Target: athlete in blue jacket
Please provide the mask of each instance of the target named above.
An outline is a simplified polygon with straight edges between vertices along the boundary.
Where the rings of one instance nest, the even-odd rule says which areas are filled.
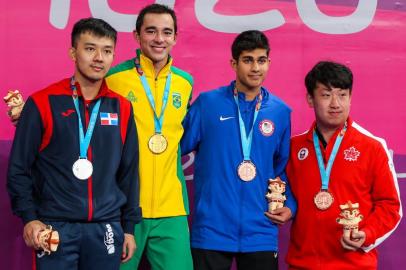
[[[132,107],[129,101],[107,88],[104,78],[113,60],[117,32],[103,20],[90,18],[81,20],[75,24],[72,33],[72,46],[69,53],[75,63],[75,71],[72,77],[63,80],[35,93],[28,99],[18,123],[9,162],[7,187],[11,198],[13,212],[24,221],[24,239],[27,245],[36,249],[35,269],[104,269],[119,270],[120,262],[129,260],[135,250],[134,225],[141,220],[141,210],[139,206],[138,159],[138,142]],[[47,225],[51,225],[59,234],[59,248],[46,256],[40,249],[40,235]]]
[[[290,109],[285,103],[261,86],[269,67],[269,47],[267,37],[261,31],[246,31],[237,36],[232,45],[232,66],[236,73],[236,80],[229,85],[201,94],[191,107],[184,121],[185,132],[181,144],[183,154],[196,150],[194,178],[195,204],[191,235],[191,244],[195,270],[210,269],[230,269],[233,257],[236,258],[238,269],[277,269],[278,233],[278,224],[282,224],[291,218],[296,209],[296,203],[287,185],[285,206],[268,213],[268,202],[265,196],[268,188],[268,179],[279,177],[286,181],[284,170],[289,156],[290,124]]]

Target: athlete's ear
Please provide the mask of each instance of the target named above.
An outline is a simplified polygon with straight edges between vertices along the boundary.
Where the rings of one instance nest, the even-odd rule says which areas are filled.
[[[236,60],[232,58],[231,60],[230,58],[230,65],[235,72],[237,69],[237,64],[238,66],[237,60]]]
[[[68,52],[70,58],[75,62],[76,62],[76,49],[73,47],[71,47]]]
[[[174,36],[174,41],[173,45],[175,45],[177,41],[177,33],[175,33]]]
[[[133,32],[133,34],[134,40],[138,42],[139,43],[140,43],[140,39],[139,35],[135,29]]]
[[[306,95],[306,99],[308,104],[310,108],[314,108],[314,100],[313,102],[314,97],[312,97],[308,92]]]

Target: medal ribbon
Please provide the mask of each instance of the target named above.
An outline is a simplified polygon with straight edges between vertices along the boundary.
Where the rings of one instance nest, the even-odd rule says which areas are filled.
[[[74,78],[72,76],[71,81],[71,89],[73,92],[72,96],[75,107],[78,117],[79,128],[80,156],[81,159],[87,159],[87,152],[90,142],[94,129],[100,107],[101,99],[98,100],[95,105],[92,111],[90,121],[89,119],[89,124],[85,135],[84,136],[84,131],[81,119],[81,116],[79,108],[79,103],[77,94],[77,90],[74,82]]]
[[[145,91],[151,107],[154,113],[154,119],[155,133],[161,133],[164,119],[164,111],[165,111],[168,99],[170,86],[171,82],[171,73],[168,74],[165,85],[162,103],[162,107],[160,116],[158,118],[156,111],[156,107],[154,99],[150,88],[147,80],[143,72],[142,71],[138,58],[136,58],[135,63],[135,65],[140,76],[143,87]]]
[[[345,123],[344,127],[338,135],[334,144],[332,152],[328,161],[327,167],[325,168],[321,151],[318,137],[315,130],[313,130],[313,142],[316,153],[318,164],[322,182],[322,190],[328,190],[328,188],[330,177],[332,166],[336,157],[339,148],[344,136],[347,129],[347,124]]]
[[[250,131],[248,136],[247,136],[244,122],[242,118],[239,106],[238,97],[238,92],[236,88],[234,88],[234,99],[237,106],[239,121],[240,134],[242,145],[244,160],[250,161],[250,155],[252,143],[253,133],[253,127],[255,124],[262,102],[262,94],[261,91],[257,98],[257,103],[255,109],[253,121]]]

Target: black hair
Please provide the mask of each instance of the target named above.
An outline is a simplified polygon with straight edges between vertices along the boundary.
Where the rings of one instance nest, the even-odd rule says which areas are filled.
[[[139,35],[140,34],[142,23],[143,25],[145,15],[150,13],[157,14],[167,14],[171,15],[172,18],[174,23],[174,27],[175,35],[177,32],[177,19],[174,10],[165,5],[159,4],[152,4],[143,8],[138,15],[136,22],[136,31]]]
[[[241,33],[235,38],[232,44],[231,50],[232,52],[232,56],[234,60],[238,60],[238,59],[242,52],[247,50],[250,51],[257,49],[265,49],[268,57],[270,49],[268,39],[263,32],[256,30],[249,30]]]
[[[94,18],[85,18],[76,22],[73,27],[71,35],[71,43],[72,47],[75,47],[79,38],[81,34],[86,33],[90,33],[96,36],[101,37],[106,37],[112,39],[116,45],[117,37],[117,31],[109,24],[102,19]]]
[[[313,92],[317,85],[317,83],[321,83],[329,88],[334,88],[349,89],[350,93],[352,92],[353,80],[353,75],[350,69],[346,66],[342,64],[334,62],[328,61],[320,61],[309,71],[305,78],[305,84],[307,91],[309,95],[313,96]]]

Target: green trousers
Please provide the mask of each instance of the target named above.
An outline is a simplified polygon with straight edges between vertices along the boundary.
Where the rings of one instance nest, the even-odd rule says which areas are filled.
[[[135,225],[135,237],[137,248],[135,253],[131,260],[121,265],[121,270],[136,270],[141,260],[144,251],[153,270],[193,270],[193,265],[190,247],[190,241],[188,224],[187,220],[187,216],[178,216],[176,217],[172,217],[148,219],[143,219],[140,223]]]

